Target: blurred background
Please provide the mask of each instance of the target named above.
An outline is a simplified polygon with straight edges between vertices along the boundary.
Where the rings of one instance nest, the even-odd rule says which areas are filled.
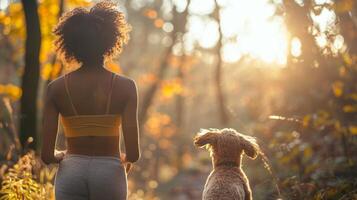
[[[129,177],[130,200],[167,200],[199,200],[207,177],[212,168],[208,151],[193,147],[193,138],[200,128],[218,128],[231,127],[245,134],[256,137],[267,158],[259,157],[255,160],[243,159],[243,168],[250,180],[254,199],[357,199],[357,1],[353,0],[119,0],[118,4],[132,26],[131,39],[120,56],[106,63],[107,69],[132,77],[138,84],[140,101],[139,116],[142,156]],[[42,142],[40,129],[44,89],[49,82],[77,66],[64,65],[54,53],[52,29],[62,14],[78,6],[89,7],[98,1],[82,0],[0,0],[0,178],[1,184],[0,197],[20,199],[53,199],[53,181],[57,166],[45,166],[39,161],[38,154]],[[56,149],[64,149],[60,131]]]

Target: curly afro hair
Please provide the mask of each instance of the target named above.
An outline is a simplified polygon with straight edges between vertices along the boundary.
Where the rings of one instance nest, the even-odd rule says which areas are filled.
[[[119,54],[123,50],[123,45],[127,43],[129,39],[129,34],[131,27],[126,21],[123,13],[116,8],[116,4],[108,1],[104,1],[94,5],[90,10],[83,8],[76,8],[62,16],[59,22],[54,29],[53,32],[57,37],[54,43],[57,52],[64,57],[66,62],[76,61],[81,63],[94,61],[103,60],[107,57],[111,57],[118,53]]]

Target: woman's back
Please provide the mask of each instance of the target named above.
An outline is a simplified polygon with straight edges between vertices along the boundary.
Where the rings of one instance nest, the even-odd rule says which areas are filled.
[[[122,116],[122,120],[125,120],[125,107],[131,99],[131,95],[136,92],[133,87],[133,81],[126,77],[114,74],[102,68],[97,68],[92,70],[84,67],[83,70],[79,69],[60,78],[51,83],[52,96],[55,103],[61,116],[66,117],[76,117],[80,116],[87,117],[92,117],[110,115],[115,115]],[[88,155],[105,156],[119,156],[119,135],[115,136],[92,136],[67,137],[67,141],[68,153]],[[127,124],[135,124],[135,122],[126,120],[126,124],[124,121],[124,127]],[[97,135],[101,134],[105,135],[107,133],[97,133]]]
[[[80,69],[60,78],[54,81],[53,85],[55,101],[62,116],[87,115],[104,115],[108,109],[108,114],[122,114],[125,104],[128,99],[129,87],[128,82],[132,80],[122,76],[114,74],[104,69],[100,71],[81,71]],[[66,88],[65,78],[66,78],[68,91]]]

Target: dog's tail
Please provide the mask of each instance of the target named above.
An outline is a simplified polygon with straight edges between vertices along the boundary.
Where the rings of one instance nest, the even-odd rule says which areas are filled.
[[[264,168],[267,169],[267,170],[272,177],[274,181],[274,184],[276,188],[278,195],[279,199],[281,199],[282,198],[280,189],[278,183],[278,179],[276,175],[272,169],[271,166],[270,162],[268,158],[260,148],[259,154],[264,165]]]

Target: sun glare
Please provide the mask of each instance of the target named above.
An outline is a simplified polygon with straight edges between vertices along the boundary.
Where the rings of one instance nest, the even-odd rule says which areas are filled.
[[[273,4],[269,3],[268,0],[218,0],[221,10],[221,26],[224,40],[223,41],[222,57],[225,62],[237,62],[243,55],[247,55],[253,58],[262,60],[268,63],[274,63],[282,65],[286,64],[287,44],[286,30],[282,19],[278,17],[274,17],[275,8]],[[218,24],[213,20],[202,16],[213,11],[214,7],[214,0],[205,0],[205,3],[201,3],[203,0],[192,0],[190,7],[190,12],[192,15],[189,20],[189,33],[197,42],[202,48],[211,48],[215,46],[218,40],[219,35],[218,28]]]
[[[1,0],[0,3],[0,10],[2,10],[6,9],[9,3],[9,0]]]
[[[301,54],[301,43],[299,39],[295,37],[294,37],[291,42],[291,54],[295,57],[299,57]]]

